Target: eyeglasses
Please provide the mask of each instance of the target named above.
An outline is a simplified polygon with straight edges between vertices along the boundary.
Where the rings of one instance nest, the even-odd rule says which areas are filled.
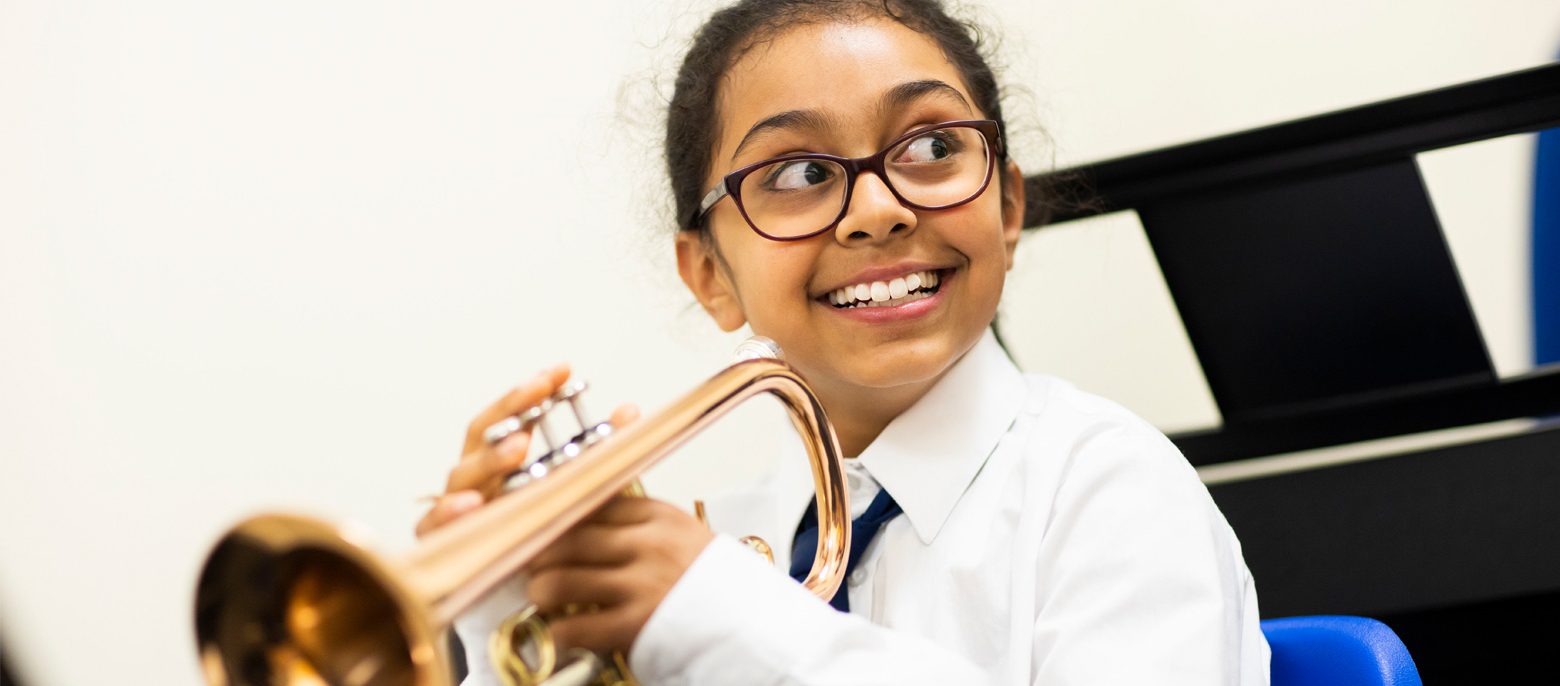
[[[873,171],[902,205],[919,210],[949,209],[969,202],[985,191],[1002,148],[999,124],[992,120],[962,120],[941,123],[904,134],[875,155],[853,159],[814,153],[788,155],[759,162],[733,171],[705,195],[689,226],[697,228],[716,203],[729,195],[751,228],[765,238],[777,241],[794,241],[809,238],[834,229],[845,216],[857,176],[863,171]]]

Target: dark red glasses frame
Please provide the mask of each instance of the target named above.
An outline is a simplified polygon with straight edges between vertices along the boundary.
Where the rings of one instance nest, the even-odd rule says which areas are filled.
[[[728,174],[704,196],[697,211],[688,224],[689,230],[699,228],[704,218],[720,199],[730,196],[750,228],[766,239],[784,242],[808,239],[834,229],[847,214],[856,179],[861,171],[870,171],[877,175],[900,203],[913,209],[926,210],[948,209],[968,203],[981,195],[989,185],[996,161],[1004,156],[1000,126],[995,120],[956,120],[936,124],[911,131],[897,138],[876,154],[860,158],[847,158],[819,153],[803,153],[768,159],[745,166]],[[791,237],[776,237],[764,232],[749,217],[740,197],[741,184],[749,174],[775,163],[809,159],[829,161],[840,165],[845,171],[845,193],[838,216],[826,226],[808,234]],[[981,185],[969,196],[956,202],[935,206],[920,205],[907,200],[894,185],[887,173],[885,162],[888,153],[901,144],[928,132],[948,128],[972,128],[983,136],[989,152],[986,173]]]

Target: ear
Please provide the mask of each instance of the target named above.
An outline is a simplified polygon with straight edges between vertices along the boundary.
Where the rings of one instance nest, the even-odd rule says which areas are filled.
[[[1013,267],[1016,245],[1023,229],[1026,197],[1023,174],[1016,162],[1009,158],[1002,169],[1003,178],[1002,189],[1002,232],[1006,252],[1007,270]]]
[[[676,249],[679,274],[686,286],[722,330],[728,332],[734,331],[746,323],[745,314],[738,294],[729,276],[729,271],[712,237],[707,239],[699,230],[680,230],[676,237]]]

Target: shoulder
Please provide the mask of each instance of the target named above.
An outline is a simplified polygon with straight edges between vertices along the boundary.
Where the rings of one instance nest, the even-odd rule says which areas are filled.
[[[1191,464],[1161,431],[1120,404],[1080,389],[1070,382],[1044,374],[1025,374],[1030,396],[1024,412],[1031,425],[1025,459],[1044,464],[1051,477],[1053,517],[1085,517],[1102,514],[1106,519],[1150,530],[1168,527],[1217,539],[1233,539],[1232,533]]]
[[[1120,404],[1081,389],[1067,380],[1047,374],[1025,373],[1023,377],[1028,389],[1025,413],[1044,415],[1051,421],[1073,427],[1084,433],[1106,430],[1115,430],[1146,433],[1163,437],[1156,428]]]
[[[1171,441],[1153,425],[1118,403],[1083,390],[1068,381],[1049,375],[1029,373],[1024,375],[1029,392],[1024,411],[1033,424],[1032,432],[1048,437],[1046,448],[1063,451],[1064,473],[1115,468],[1126,468],[1158,472],[1200,484],[1194,470]]]
[[[1105,669],[1135,677],[1175,672],[1213,677],[1236,668],[1254,675],[1266,674],[1267,650],[1260,631],[1255,587],[1236,538],[1193,468],[1162,432],[1117,403],[1086,392],[1053,376],[1025,375],[1033,400],[1024,414],[1034,421],[1026,461],[1051,465],[1050,496],[1035,543],[1016,564],[1034,568],[1036,647],[1044,652],[1043,674],[1063,680],[1070,674],[1099,676],[1099,665],[1069,657],[1088,653],[1090,643],[1104,651],[1120,645],[1137,645],[1137,660],[1113,663]],[[1259,676],[1245,683],[1264,683]]]

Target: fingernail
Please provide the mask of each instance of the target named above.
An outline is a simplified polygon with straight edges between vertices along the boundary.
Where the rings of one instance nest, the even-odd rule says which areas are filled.
[[[512,464],[522,457],[529,447],[531,436],[530,431],[526,430],[517,432],[506,437],[492,448],[506,464]]]
[[[473,491],[460,491],[446,496],[446,508],[452,513],[461,513],[476,508],[482,504],[482,497],[480,493]]]

